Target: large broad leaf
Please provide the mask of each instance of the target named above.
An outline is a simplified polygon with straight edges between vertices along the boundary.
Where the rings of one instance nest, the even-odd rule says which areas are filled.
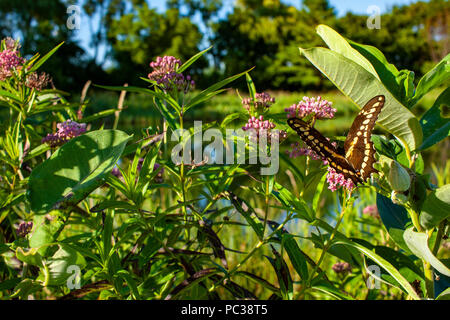
[[[410,222],[407,212],[405,208],[399,205],[395,204],[388,198],[378,193],[376,197],[376,202],[380,217],[388,232],[391,237],[397,244],[401,248],[407,252],[412,254],[405,242],[403,238],[403,234],[407,226]]]
[[[443,220],[450,217],[450,183],[444,186],[435,190],[428,195],[422,207],[422,211],[420,215],[420,221],[421,225],[428,229],[430,229],[436,226]]]
[[[434,294],[437,300],[450,300],[450,277],[448,277],[442,274],[435,270],[436,275],[434,279]]]
[[[372,65],[375,69],[381,81],[398,100],[401,100],[400,94],[400,88],[396,79],[399,75],[399,72],[395,65],[389,63],[382,52],[374,46],[366,45],[362,44],[349,40],[349,44],[366,58]]]
[[[75,276],[80,276],[76,274],[83,269],[86,265],[86,261],[82,255],[74,249],[68,245],[64,244],[58,244],[59,248],[53,256],[46,261],[46,265],[48,269],[49,277],[48,285],[61,285],[66,284],[69,277],[74,278],[75,281]],[[38,279],[43,277],[42,275]]]
[[[338,239],[337,243],[342,243],[348,246],[353,246],[366,256],[375,262],[389,273],[402,288],[413,298],[420,301],[420,298],[415,291],[411,285],[393,265],[372,250],[372,248],[368,248],[362,244],[351,241],[346,241],[342,239]]]
[[[34,227],[32,233],[29,243],[31,248],[39,248],[39,252],[42,256],[46,256],[49,251],[50,247],[47,246],[54,242],[57,238],[64,227],[64,217],[60,215],[60,211],[53,211],[46,215],[35,215],[33,219],[33,223]]]
[[[348,58],[361,66],[378,79],[380,79],[374,67],[369,60],[351,46],[348,41],[344,38],[337,32],[331,28],[325,25],[319,25],[316,29],[318,34],[325,42],[330,49]]]
[[[113,168],[122,153],[127,142],[131,137],[122,131],[114,130],[100,130],[87,133],[73,139],[62,146],[48,159],[34,169],[29,180],[29,188],[27,194],[32,210],[41,214],[49,211],[57,204],[64,202],[68,204],[75,204],[82,200],[90,193],[102,184],[105,177]]]
[[[424,95],[433,89],[443,84],[450,79],[450,54],[449,54],[440,61],[437,65],[421,78],[419,82],[412,101],[412,105],[416,104]]]
[[[450,269],[445,266],[440,260],[435,257],[431,251],[428,246],[428,237],[426,233],[421,233],[413,231],[413,228],[411,227],[404,232],[404,237],[405,241],[410,249],[415,255],[424,260],[428,262],[437,270],[444,275],[450,277]]]
[[[426,149],[432,146],[450,135],[450,118],[446,118],[441,115],[441,110],[443,110],[445,106],[448,108],[450,101],[450,88],[447,88],[441,93],[431,108],[424,114],[420,120],[420,123],[422,127],[424,137],[424,141],[420,147],[420,151]]]
[[[384,95],[386,99],[385,104],[381,112],[377,123],[383,127],[389,132],[396,136],[408,150],[410,152],[416,149],[422,143],[422,131],[418,119],[392,95],[386,87],[372,74],[355,62],[336,52],[325,48],[315,47],[317,48],[304,49],[300,48],[301,53],[317,68],[336,85],[336,87],[353,101],[360,107],[364,106],[370,99],[377,95]]]

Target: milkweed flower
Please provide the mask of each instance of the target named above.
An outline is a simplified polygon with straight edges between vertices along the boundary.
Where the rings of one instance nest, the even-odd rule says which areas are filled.
[[[164,167],[157,163],[155,163],[153,169],[153,171],[158,171],[158,172],[154,179],[155,179],[155,182],[160,184],[163,183],[164,179],[163,180]]]
[[[328,171],[326,179],[329,186],[328,187],[332,192],[336,191],[339,187],[343,187],[350,191],[354,189],[355,185],[351,179],[345,179],[344,175],[336,172],[334,168],[328,167]]]
[[[187,92],[195,86],[195,82],[191,78],[189,75],[185,76],[181,73],[176,72],[178,68],[181,64],[181,60],[178,59],[172,56],[165,56],[163,57],[157,57],[156,60],[150,63],[150,67],[154,70],[148,74],[148,78],[156,82],[160,86],[169,91],[175,88],[181,91]]]
[[[367,206],[363,210],[363,214],[376,218],[378,218],[380,217],[379,214],[376,204],[375,204]]]
[[[10,37],[7,37],[3,39],[5,45],[5,49],[13,51],[19,50],[21,46],[18,40],[14,40],[14,39]]]
[[[12,76],[12,72],[16,69],[20,69],[20,68],[25,60],[21,57],[19,55],[17,50],[5,49],[7,50],[0,51],[0,81],[3,81]]]
[[[47,136],[42,139],[42,143],[46,143],[52,147],[60,146],[71,139],[80,135],[86,132],[86,124],[81,122],[81,124],[71,120],[67,120],[67,121],[57,124],[58,131],[52,134],[48,134]]]
[[[32,72],[34,73],[29,74],[26,79],[26,86],[30,88],[35,90],[40,91],[45,87],[46,87],[51,80],[50,76],[44,72],[40,74],[35,73],[37,72]]]
[[[28,222],[22,221],[19,225],[17,229],[17,233],[20,237],[24,237],[31,231],[33,226],[33,222]]]
[[[260,117],[256,117],[254,116],[250,117],[248,121],[242,128],[242,130],[247,131],[253,129],[256,131],[257,137],[258,137],[262,134],[266,133],[269,141],[273,136],[276,132],[272,130],[277,126],[274,123],[264,119],[263,115],[258,116]],[[279,130],[281,131],[278,131],[279,136],[279,140],[285,139],[287,137],[287,133],[283,130]]]
[[[262,92],[264,93],[256,93],[255,96],[255,101],[251,98],[245,98],[241,101],[245,109],[250,110],[250,108],[252,104],[257,108],[264,108],[264,109],[268,108],[273,104],[275,103],[275,98],[273,97],[268,93]]]
[[[332,118],[334,117],[336,110],[335,108],[332,108],[332,102],[323,99],[319,96],[315,98],[313,97],[308,97],[304,96],[302,102],[301,100],[298,104],[294,104],[289,107],[284,109],[288,113],[287,117],[290,118],[296,117],[303,118],[313,113],[317,119]]]
[[[332,267],[333,271],[337,273],[338,274],[345,274],[349,272],[351,272],[352,268],[350,264],[346,262],[336,262]]]
[[[301,156],[307,156],[311,158],[313,160],[322,160],[322,161],[324,165],[328,165],[328,162],[326,158],[320,156],[314,151],[308,147],[301,147],[298,141],[295,143],[291,144],[291,150],[287,150],[286,152],[289,156],[291,158],[295,158]],[[336,142],[331,142],[331,143],[334,147],[338,147]],[[329,140],[328,137],[327,140]]]
[[[297,142],[291,144],[291,150],[287,150],[286,153],[288,154],[290,158],[295,158],[301,156],[308,156],[313,160],[321,160],[322,158],[315,152],[311,149],[306,147],[301,147],[299,142]]]

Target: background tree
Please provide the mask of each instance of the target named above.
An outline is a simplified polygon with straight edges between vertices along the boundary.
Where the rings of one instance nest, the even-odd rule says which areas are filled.
[[[83,85],[87,75],[88,65],[85,60],[85,52],[78,44],[74,38],[73,32],[67,28],[66,23],[68,15],[66,11],[68,6],[74,1],[58,0],[46,0],[38,1],[28,0],[18,1],[0,0],[0,37],[12,36],[21,39],[22,51],[24,53],[38,52],[44,54],[51,50],[55,45],[63,41],[66,42],[59,50],[57,55],[45,64],[43,70],[48,71],[51,75],[55,84],[58,88],[74,90]]]
[[[147,66],[155,57],[163,55],[170,55],[175,56],[185,61],[200,50],[200,44],[202,37],[198,27],[187,17],[181,16],[178,8],[169,8],[165,13],[158,13],[155,9],[150,7],[146,1],[133,1],[132,5],[123,11],[121,16],[112,18],[107,34],[107,38],[112,48],[112,56],[116,66],[113,71],[114,79],[120,82],[129,79],[134,79],[137,73],[145,77],[149,68],[143,69],[143,66]],[[206,66],[206,61],[201,62],[198,68],[202,68]]]

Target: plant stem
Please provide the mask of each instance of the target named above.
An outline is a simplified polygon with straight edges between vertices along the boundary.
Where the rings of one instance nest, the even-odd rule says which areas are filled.
[[[185,188],[184,163],[184,159],[182,159],[181,161],[180,168],[180,174],[181,192],[182,210],[184,217],[184,219],[187,226],[188,219],[186,207],[186,192]],[[183,124],[183,114],[180,114],[180,128],[182,133],[181,140],[182,138],[182,143],[184,143]],[[187,241],[190,237],[190,231],[189,233],[190,228],[186,228],[185,231],[185,235],[186,233]],[[184,154],[183,153],[183,158],[184,158]]]
[[[346,193],[344,189],[344,199],[342,208],[336,224],[331,233],[329,240],[325,243],[322,251],[318,261],[315,266],[312,273],[310,275],[305,288],[309,288],[315,274],[323,261],[325,255],[331,246],[334,238],[346,212],[348,206],[348,202],[353,202],[353,200],[350,200],[351,192],[350,193],[348,198],[346,197]]]

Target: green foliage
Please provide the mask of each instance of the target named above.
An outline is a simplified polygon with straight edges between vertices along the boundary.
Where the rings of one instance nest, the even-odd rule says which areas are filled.
[[[26,77],[56,52],[58,46],[40,60],[37,56],[0,83],[0,102],[9,115],[1,128],[0,235],[0,278],[0,297],[25,299],[30,295],[37,299],[52,297],[60,299],[336,299],[448,299],[448,253],[441,244],[448,229],[449,183],[447,175],[450,165],[436,167],[421,151],[430,150],[448,136],[446,116],[441,114],[448,92],[446,88],[420,120],[414,105],[448,74],[444,61],[421,79],[416,90],[409,70],[397,70],[379,49],[347,40],[327,25],[321,25],[316,29],[329,48],[301,49],[302,54],[359,107],[378,93],[387,98],[378,122],[386,132],[371,136],[377,152],[378,173],[355,189],[328,190],[329,177],[324,163],[307,157],[291,158],[281,152],[289,151],[289,142],[298,140],[286,133],[279,155],[280,171],[263,176],[260,164],[250,164],[247,152],[244,163],[220,163],[219,149],[201,158],[174,160],[183,147],[193,155],[204,147],[195,140],[207,128],[219,133],[239,127],[250,117],[262,117],[282,129],[286,129],[286,117],[281,105],[260,108],[259,84],[266,81],[256,68],[216,80],[200,92],[141,77],[142,86],[96,86],[110,91],[120,91],[122,98],[117,107],[84,115],[88,101],[68,103],[63,92],[56,90],[37,90],[26,85]],[[127,109],[122,108],[125,92],[140,95],[154,110],[156,124],[141,131],[137,127],[126,132],[116,128]],[[189,120],[207,119],[214,99],[245,76],[248,93],[244,105],[235,110],[228,108],[218,121],[204,122],[200,131]],[[284,26],[278,16],[290,17],[290,8],[278,2],[245,1],[242,10],[256,9],[254,14],[266,19],[275,15],[275,26]],[[53,132],[56,124],[68,120],[89,124],[88,132],[66,136],[61,145],[45,144],[42,138]],[[120,29],[128,18],[134,33],[143,25],[166,19],[137,0],[131,14],[124,20],[118,19]],[[204,49],[170,71],[171,78],[182,79],[209,51]],[[317,19],[332,19],[334,13],[325,1],[305,1],[302,12],[317,11]],[[214,12],[215,2],[186,1],[192,8],[203,7],[205,16]],[[184,23],[177,10],[177,1],[172,1],[168,19],[178,27]],[[266,30],[277,41],[271,24],[265,30],[254,28],[250,33],[264,38]],[[146,62],[149,46],[132,57],[140,65]],[[374,277],[384,290],[370,290],[366,282]],[[80,290],[73,290],[74,270],[78,270]],[[321,119],[314,119],[320,127],[331,127],[337,123],[336,118],[320,125]],[[230,141],[221,137],[216,140],[231,149]],[[178,141],[172,141],[172,134],[183,129]],[[374,267],[379,267],[380,274],[370,275]],[[267,153],[278,152],[266,145]],[[104,117],[113,115],[114,121],[106,121]],[[253,147],[246,142],[245,151]],[[344,138],[334,137],[338,144]],[[243,101],[238,92],[236,100]]]

